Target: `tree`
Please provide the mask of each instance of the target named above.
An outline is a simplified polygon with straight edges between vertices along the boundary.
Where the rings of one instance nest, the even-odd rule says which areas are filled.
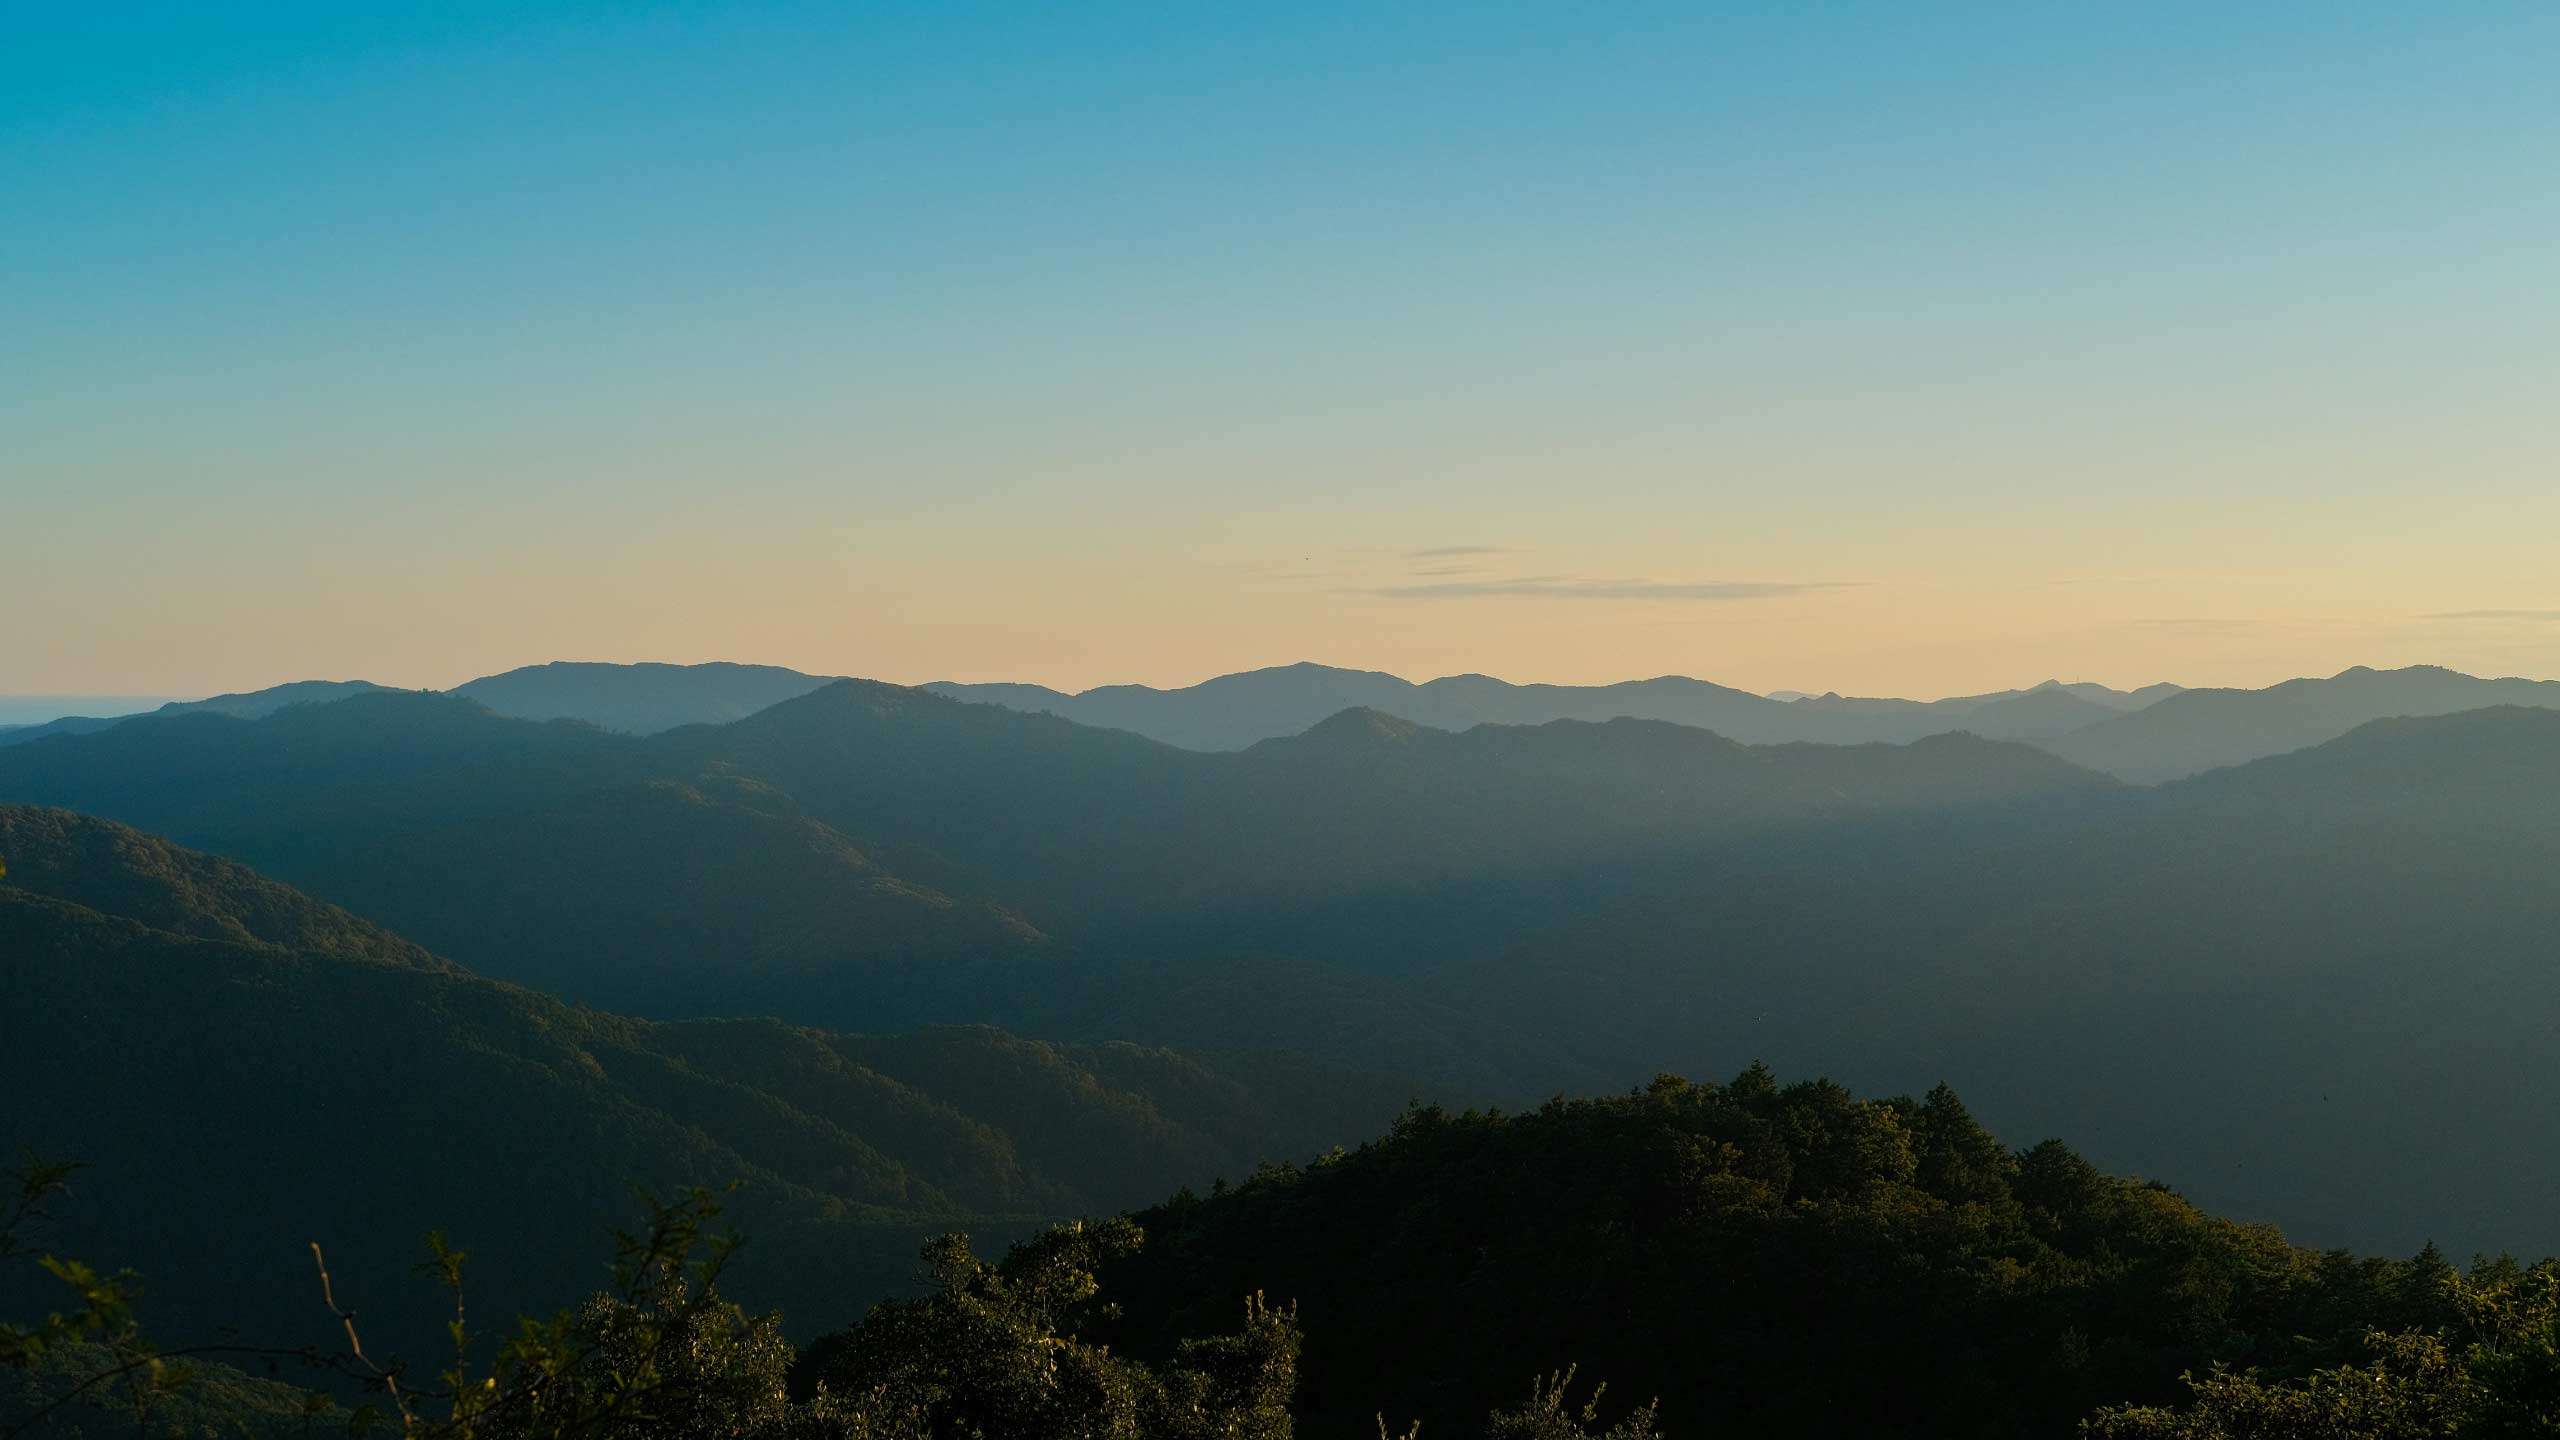
[[[2477,1265],[2472,1275],[2444,1278],[2458,1320],[2450,1336],[2423,1330],[2372,1333],[2364,1339],[2371,1363],[2326,1368],[2290,1382],[2271,1382],[2254,1373],[2217,1368],[2202,1378],[2190,1375],[2187,1407],[2116,1407],[2100,1411],[2083,1426],[2085,1440],[2435,1440],[2513,1440],[2560,1435],[2560,1261],[2523,1269],[2498,1260]]]
[[[1230,1336],[1182,1341],[1173,1364],[1148,1368],[1087,1340],[1085,1330],[1113,1312],[1099,1297],[1098,1265],[1133,1253],[1144,1241],[1137,1225],[1118,1220],[1059,1226],[1015,1248],[999,1265],[978,1261],[961,1235],[945,1236],[923,1252],[936,1292],[918,1299],[885,1301],[857,1326],[812,1353],[821,1373],[813,1411],[851,1436],[1005,1437],[1009,1440],[1286,1440],[1299,1339],[1294,1312],[1271,1307],[1258,1294],[1245,1299],[1240,1329]]]

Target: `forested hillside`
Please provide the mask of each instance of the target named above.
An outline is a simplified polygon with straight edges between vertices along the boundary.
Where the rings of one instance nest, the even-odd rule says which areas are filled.
[[[65,812],[0,807],[0,1093],[10,1096],[9,1153],[84,1161],[66,1249],[111,1251],[151,1275],[155,1314],[194,1334],[229,1328],[304,1343],[327,1318],[310,1303],[307,1244],[317,1239],[390,1301],[433,1227],[480,1256],[491,1306],[547,1308],[582,1295],[636,1184],[661,1192],[744,1181],[734,1213],[759,1239],[734,1272],[737,1285],[812,1327],[840,1323],[907,1281],[922,1236],[971,1224],[1015,1235],[1047,1218],[1113,1209],[1365,1132],[1394,1111],[1381,1086],[1254,1054],[1221,1061],[1120,1044],[1066,1047],[974,1027],[866,1037],[752,1019],[657,1023],[603,1013],[469,974],[384,931],[222,861]],[[383,1309],[383,1342],[412,1350],[437,1324],[431,1308]]]
[[[1256,1290],[1294,1301],[1306,1335],[1299,1382],[1300,1433],[1316,1438],[1373,1435],[1378,1412],[1455,1434],[1521,1391],[1521,1375],[1576,1367],[1608,1384],[1613,1414],[1658,1398],[1667,1434],[2067,1436],[2079,1418],[2107,1402],[2174,1400],[2182,1373],[2224,1364],[2282,1377],[2360,1357],[2366,1331],[2452,1325],[2451,1268],[2432,1251],[2402,1262],[2296,1249],[2273,1230],[2212,1218],[2160,1185],[2103,1174],[2058,1140],[2014,1151],[1979,1127],[1952,1091],[1870,1102],[1826,1081],[1783,1085],[1757,1066],[1722,1086],[1664,1077],[1631,1096],[1552,1103],[1519,1116],[1414,1111],[1379,1141],[1307,1166],[1276,1168],[1212,1196],[1185,1195],[1134,1216],[1149,1244],[1102,1274],[1128,1319],[1107,1333],[1139,1356],[1161,1354]]]

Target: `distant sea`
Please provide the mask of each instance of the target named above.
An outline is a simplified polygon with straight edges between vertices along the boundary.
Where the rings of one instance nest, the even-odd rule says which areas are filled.
[[[144,712],[174,700],[201,697],[114,695],[18,695],[0,694],[0,727],[37,724],[66,716],[87,716],[107,718]]]

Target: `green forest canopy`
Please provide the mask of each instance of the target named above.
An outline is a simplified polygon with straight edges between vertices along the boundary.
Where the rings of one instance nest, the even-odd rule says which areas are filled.
[[[459,1360],[365,1403],[411,1416],[412,1433],[459,1436],[1069,1437],[1366,1436],[1420,1422],[1426,1435],[2061,1435],[2084,1421],[2092,1437],[2535,1435],[2560,1421],[2560,1266],[2481,1260],[2462,1273],[2430,1251],[2403,1262],[2301,1250],[2267,1229],[2207,1217],[2160,1186],[2101,1174],[2056,1141],[2014,1152],[1982,1132],[1952,1093],[1867,1101],[1824,1081],[1782,1085],[1757,1066],[1722,1086],[1665,1077],[1630,1095],[1553,1103],[1522,1115],[1416,1109],[1376,1142],[1119,1219],[1054,1227],[988,1265],[956,1235],[925,1246],[927,1288],[795,1353],[773,1316],[748,1313],[720,1291],[728,1251],[707,1196],[663,1207],[624,1246],[612,1290],[561,1316],[465,1341]],[[127,1286],[46,1260],[75,1303],[7,1331],[0,1359],[36,1377],[17,1391],[21,1415],[77,1382],[44,1358],[75,1342],[84,1361],[157,1378],[93,1391],[153,1436],[152,1407],[187,1395],[153,1360]],[[278,1434],[272,1396],[225,1418],[190,1400],[184,1425]],[[377,1378],[342,1352],[320,1357],[337,1377]],[[18,1265],[32,1255],[21,1216],[6,1247]],[[53,1413],[69,1426],[110,1413],[76,1404]],[[323,1401],[292,1423],[345,1417]],[[251,1392],[206,1371],[217,1394]]]

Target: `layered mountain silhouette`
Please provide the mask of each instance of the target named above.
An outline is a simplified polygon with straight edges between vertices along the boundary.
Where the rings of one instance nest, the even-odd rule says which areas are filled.
[[[2560,682],[2478,678],[2438,667],[2418,666],[2387,671],[2356,667],[2324,679],[2295,679],[2261,690],[2202,689],[2184,692],[2143,710],[2046,740],[2047,747],[2068,760],[2142,784],[2167,780],[2316,745],[2374,720],[2441,715],[2502,705],[2560,708]]]
[[[2560,814],[2549,803],[2560,711],[2515,708],[2378,722],[2310,749],[2151,788],[2123,785],[2028,745],[1953,733],[1902,745],[1748,745],[1692,727],[1627,718],[1443,731],[1375,709],[1341,712],[1297,735],[1215,753],[901,687],[846,680],[729,723],[633,738],[579,723],[508,720],[457,696],[369,695],[250,720],[182,713],[0,750],[0,799],[75,806],[246,862],[482,972],[659,1018],[764,1015],[858,1031],[983,1021],[1060,1039],[1286,1053],[1393,1073],[1402,1093],[1507,1103],[1638,1080],[1658,1067],[1710,1074],[1755,1057],[1889,1091],[1955,1080],[2002,1133],[2075,1132],[2105,1164],[2170,1178],[2219,1208],[2287,1223],[2318,1243],[2540,1249],[2560,1243],[2543,1202],[2560,1170],[2492,1156],[2524,1125],[2560,1126],[2560,1087],[2541,1072],[2549,935],[2560,932]],[[2428,1177],[2464,1165],[2492,1176],[2448,1206]]]
[[[640,742],[577,723],[508,721],[458,696],[382,692],[331,705],[287,707],[256,723],[204,712],[142,718],[100,733],[10,750],[0,767],[27,777],[26,795],[147,824],[254,863],[505,977],[601,1003],[669,1015],[790,1010],[840,1023],[896,1025],[928,1017],[894,1008],[890,996],[939,984],[969,990],[947,967],[994,966],[1039,952],[1038,928],[1003,910],[899,877],[860,847],[763,786],[717,773],[669,779]],[[858,996],[829,1010],[829,994]]]
[[[1124,930],[1302,926],[1309,906],[1356,905],[1425,884],[1478,884],[1605,863],[1613,856],[1855,814],[2069,799],[2108,785],[2032,750],[1953,736],[1912,747],[1747,747],[1695,729],[1636,721],[1444,733],[1352,711],[1300,737],[1225,756],[1183,751],[1133,736],[867,682],[840,682],[732,725],[634,740],[573,723],[508,721],[461,697],[394,693],[282,710],[256,723],[194,713],[145,719],[0,755],[0,797],[69,806],[156,829],[255,864],[493,974],[648,1014],[787,1012],[824,1023],[875,1026],[976,1018],[1054,998],[1074,954],[1050,942]]]
[[[308,1242],[319,1240],[378,1344],[430,1354],[439,1303],[411,1274],[431,1227],[473,1252],[474,1301],[495,1313],[568,1304],[595,1287],[613,1228],[636,1217],[631,1188],[746,1183],[732,1207],[757,1240],[733,1271],[735,1289],[814,1328],[842,1323],[910,1279],[915,1246],[929,1233],[973,1224],[1000,1237],[1046,1217],[1109,1210],[1364,1132],[1392,1112],[1305,1068],[1245,1056],[1232,1072],[1205,1058],[1128,1045],[1058,1046],[975,1026],[885,1037],[823,1032],[760,1019],[656,1024],[587,1009],[470,974],[387,931],[229,863],[106,822],[53,809],[0,806],[0,1090],[11,1096],[11,1144],[88,1165],[54,1244],[142,1269],[156,1333],[328,1344],[328,1317],[310,1291]]]
[[[2154,783],[2317,744],[2373,719],[2450,713],[2500,704],[2560,705],[2560,682],[2481,679],[2432,666],[2380,672],[2359,667],[2325,679],[2303,678],[2260,690],[2183,690],[2165,683],[2125,692],[2094,684],[2048,681],[2030,688],[1929,701],[1795,694],[1783,701],[1680,676],[1599,686],[1518,685],[1477,674],[1416,683],[1383,673],[1300,664],[1222,676],[1188,687],[1108,686],[1071,694],[1031,685],[937,683],[921,687],[935,695],[1130,732],[1182,749],[1222,753],[1297,734],[1346,709],[1367,709],[1436,729],[1462,731],[1483,724],[1532,726],[1563,720],[1647,719],[1705,729],[1753,745],[1902,743],[1946,732],[2035,743],[2078,765],[2138,783]],[[451,691],[510,718],[575,720],[633,736],[732,722],[837,682],[783,667],[714,663],[690,665],[553,662],[471,680]],[[378,688],[363,682],[300,682],[269,689],[163,706],[155,716],[207,711],[249,718]],[[0,747],[111,728],[130,718],[75,717],[0,729]]]
[[[1844,744],[1905,741],[1961,729],[1994,738],[2040,740],[2146,705],[2176,688],[2156,685],[2134,693],[2054,682],[2028,689],[1927,702],[1818,696],[1785,702],[1687,677],[1667,677],[1602,686],[1522,685],[1474,674],[1414,683],[1389,674],[1299,664],[1221,676],[1186,688],[1110,686],[1069,694],[1034,685],[937,683],[922,688],[955,698],[1060,716],[1087,725],[1128,730],[1187,749],[1231,750],[1298,732],[1344,709],[1365,708],[1441,729],[1462,730],[1481,724],[1534,725],[1557,720],[1652,719],[1707,729],[1746,743],[1810,742]]]
[[[923,691],[845,681],[726,728],[674,737],[661,750],[687,767],[757,776],[849,833],[927,849],[965,867],[969,885],[1021,897],[1037,924],[1063,926],[1295,904],[1414,884],[1599,862],[1615,854],[1847,814],[2077,796],[2110,784],[2026,747],[1948,736],[1915,747],[1752,747],[1685,726],[1629,720],[1442,732],[1372,710],[1345,711],[1296,736],[1232,753],[1200,754],[1042,715],[957,703]]]
[[[1462,730],[1478,724],[1538,724],[1556,720],[1654,719],[1703,728],[1748,744],[1903,742],[1950,731],[2036,743],[2079,765],[2138,783],[2156,783],[2322,743],[2371,720],[2452,713],[2497,705],[2560,706],[2560,682],[2480,678],[2433,666],[2381,671],[2358,667],[2327,678],[2303,678],[2259,690],[2193,690],[2158,684],[2131,691],[2051,680],[2033,688],[1925,702],[1821,694],[1778,700],[1679,676],[1590,687],[1514,684],[1475,674],[1414,684],[1390,675],[1302,664],[1225,676],[1178,690],[1116,685],[1072,694],[1023,685],[928,685],[935,693],[1127,730],[1190,749],[1228,750],[1295,733],[1344,708],[1368,708],[1441,729]]]

